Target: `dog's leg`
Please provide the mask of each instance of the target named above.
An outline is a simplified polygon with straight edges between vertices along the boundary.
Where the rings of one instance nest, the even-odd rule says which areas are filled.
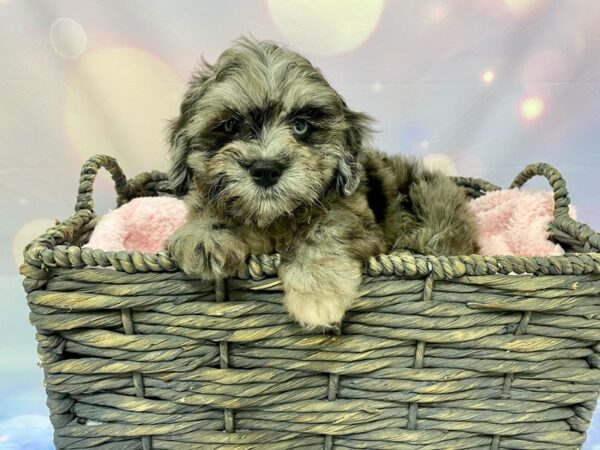
[[[244,263],[248,254],[247,246],[236,234],[214,218],[200,213],[192,213],[188,222],[175,232],[169,240],[167,248],[183,272],[191,276],[207,280],[233,275]]]
[[[331,253],[325,248],[304,245],[299,248],[293,260],[283,264],[280,271],[285,293],[284,303],[291,316],[306,328],[329,327],[341,321],[345,313],[356,297],[362,276],[361,263],[346,256]]]
[[[464,192],[447,177],[440,175],[430,180],[420,180],[411,187],[409,195],[417,220],[416,228],[412,232],[399,234],[393,247],[394,251],[409,250],[419,254],[450,255],[471,254],[477,252],[476,235],[476,223],[473,214],[468,205]]]
[[[341,321],[346,311],[351,305],[356,297],[362,277],[362,261],[357,249],[363,246],[377,249],[380,241],[366,234],[359,219],[346,211],[330,211],[329,217],[319,223],[304,237],[297,240],[292,254],[282,256],[282,262],[279,272],[285,292],[284,303],[290,314],[305,328],[329,327]],[[363,252],[374,251],[370,249]]]

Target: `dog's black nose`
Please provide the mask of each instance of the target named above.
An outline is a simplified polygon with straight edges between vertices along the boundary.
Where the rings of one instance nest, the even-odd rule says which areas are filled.
[[[256,183],[266,188],[277,183],[282,174],[284,167],[281,163],[271,160],[259,160],[250,165],[249,171]]]

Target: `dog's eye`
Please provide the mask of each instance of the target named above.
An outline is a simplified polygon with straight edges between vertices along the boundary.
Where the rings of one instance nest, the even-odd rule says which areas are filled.
[[[233,118],[231,118],[222,124],[222,128],[226,133],[230,134],[236,131],[238,127],[239,123],[237,119]]]
[[[294,134],[295,135],[299,137],[304,137],[309,133],[310,127],[308,122],[304,119],[295,119],[292,123],[292,130]]]

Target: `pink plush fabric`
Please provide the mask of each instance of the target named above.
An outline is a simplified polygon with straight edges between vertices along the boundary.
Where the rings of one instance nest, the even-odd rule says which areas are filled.
[[[518,189],[492,192],[470,202],[478,222],[480,254],[491,255],[543,256],[564,254],[560,246],[549,241],[547,228],[553,217],[554,202],[552,193]],[[104,216],[95,228],[87,247],[118,251],[122,250],[126,251],[137,250],[145,252],[156,252],[164,249],[168,237],[186,221],[187,210],[183,201],[169,197],[145,197],[135,199]]]
[[[143,197],[134,199],[120,207],[111,211],[103,217],[96,226],[89,241],[85,246],[109,251],[126,251],[137,250],[145,252],[156,252],[164,249],[168,238],[174,231],[185,223],[186,219],[187,209],[183,201],[172,197]]]
[[[549,241],[548,226],[553,219],[554,202],[552,193],[530,190],[511,189],[491,192],[470,202],[471,207],[477,218],[479,229],[479,236],[480,254],[489,255],[547,256],[564,254],[564,250],[560,246]],[[575,210],[571,209],[570,213],[574,218]]]

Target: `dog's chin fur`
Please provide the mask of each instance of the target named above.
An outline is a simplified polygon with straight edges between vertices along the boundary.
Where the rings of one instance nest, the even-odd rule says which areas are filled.
[[[190,212],[188,222],[169,241],[169,250],[186,274],[206,279],[235,275],[250,253],[280,252],[282,260],[280,275],[285,291],[284,302],[291,315],[305,327],[328,327],[340,321],[356,296],[364,262],[371,256],[392,250],[439,254],[467,254],[475,251],[475,222],[467,205],[464,193],[443,175],[426,171],[418,162],[385,155],[366,148],[370,119],[367,115],[350,110],[341,97],[306,59],[273,43],[242,39],[222,54],[214,65],[205,64],[194,76],[182,103],[180,115],[171,126],[172,161],[170,175],[175,193],[186,196]],[[281,168],[273,185],[265,187],[250,172],[254,164],[265,161]]]
[[[272,192],[261,192],[251,194],[247,196],[241,197],[231,202],[228,208],[221,210],[222,214],[227,215],[231,220],[237,224],[262,230],[266,229],[279,219],[284,219],[293,220],[295,211],[301,206],[300,202],[292,202],[288,199],[284,200],[279,198],[279,194]]]

